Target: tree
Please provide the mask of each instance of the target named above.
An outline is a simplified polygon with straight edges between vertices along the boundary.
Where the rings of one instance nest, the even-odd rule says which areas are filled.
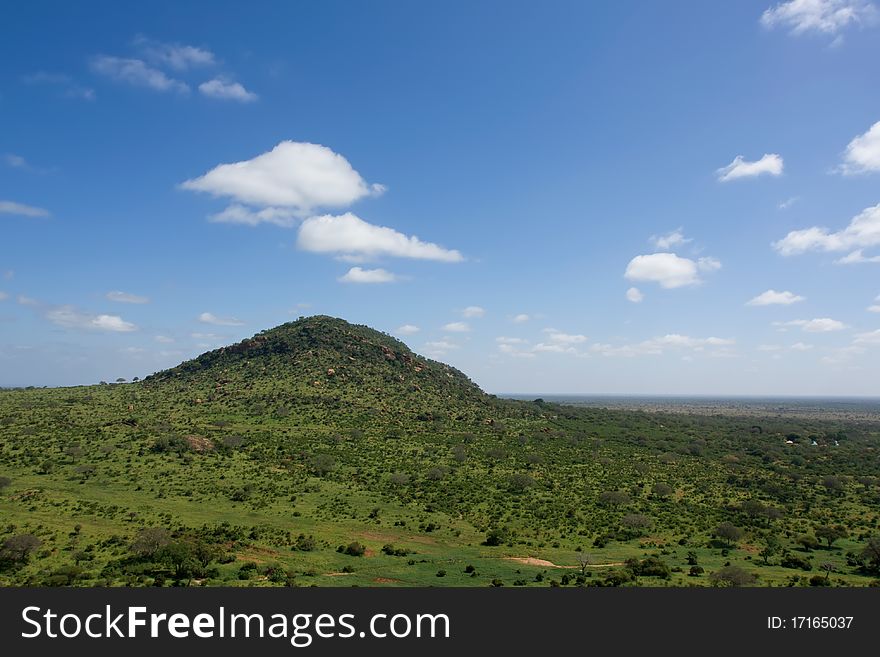
[[[764,546],[758,554],[762,558],[764,565],[769,565],[769,559],[779,553],[781,549],[781,545],[778,538],[772,534],[766,537]]]
[[[829,549],[830,549],[835,541],[847,537],[848,533],[845,527],[841,525],[823,525],[816,528],[815,533],[817,538],[826,542]]]
[[[710,580],[718,586],[725,586],[734,587],[745,586],[755,583],[756,577],[739,566],[729,565],[721,568],[710,575]]]
[[[10,485],[12,481],[9,477],[4,476],[0,476],[0,490],[4,489]]]
[[[139,557],[153,557],[161,549],[170,543],[171,539],[169,532],[165,528],[156,527],[141,529],[138,533],[130,549]]]
[[[657,482],[652,488],[652,494],[656,497],[661,499],[665,499],[669,497],[674,491],[672,487],[667,484],[661,482]]]
[[[535,485],[535,480],[529,475],[522,473],[515,473],[508,479],[508,486],[510,491],[516,493],[521,493]]]
[[[335,460],[332,456],[325,454],[320,454],[312,457],[310,461],[310,467],[317,476],[322,477],[328,474],[334,470],[336,466]]]
[[[31,553],[35,550],[43,543],[35,535],[28,533],[11,536],[4,541],[0,550],[0,563],[4,562],[13,563],[23,563],[27,561]]]
[[[732,544],[741,539],[743,535],[743,530],[735,526],[729,522],[723,522],[715,529],[715,536],[724,540],[729,548]]]
[[[861,554],[864,559],[868,561],[870,566],[875,572],[880,570],[880,535],[875,535],[869,539]]]
[[[71,458],[73,462],[76,462],[76,459],[80,457],[85,453],[83,449],[78,443],[74,443],[69,445],[65,448],[64,453]]]
[[[589,566],[593,564],[593,558],[589,554],[583,553],[579,553],[576,558],[581,574],[585,576],[586,571]]]
[[[606,506],[615,507],[627,504],[629,503],[630,499],[629,495],[623,491],[606,491],[600,494],[599,499],[600,503]]]
[[[653,523],[652,523],[651,519],[643,514],[627,514],[621,521],[622,526],[629,531],[641,534],[645,530],[651,527]]]

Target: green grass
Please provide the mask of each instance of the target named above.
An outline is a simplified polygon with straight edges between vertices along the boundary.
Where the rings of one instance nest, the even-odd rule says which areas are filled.
[[[498,400],[482,393],[459,372],[417,356],[390,337],[326,318],[312,318],[261,334],[265,339],[210,354],[143,382],[73,388],[0,391],[0,475],[12,481],[0,493],[0,542],[29,533],[41,542],[23,561],[0,557],[0,586],[63,583],[76,586],[152,584],[374,586],[541,586],[576,581],[579,554],[591,556],[582,585],[708,586],[712,574],[728,564],[743,568],[763,586],[808,585],[824,563],[834,564],[827,582],[833,586],[864,586],[877,582],[879,564],[861,554],[870,538],[880,533],[879,423],[873,421],[668,414]],[[145,528],[165,528],[172,543],[210,547],[208,562],[175,571],[162,554],[135,558],[131,546]],[[848,534],[831,548],[804,550],[797,540],[824,525],[842,525]],[[651,557],[662,560],[666,577],[629,576],[633,568],[614,564]],[[712,536],[722,521],[743,529],[743,537],[725,552]],[[765,566],[758,553],[771,536],[781,547]],[[786,554],[808,560],[811,572],[779,565]],[[367,548],[365,556],[349,556],[336,550],[357,540]],[[315,537],[313,551],[292,550],[300,534]],[[571,568],[528,565],[508,558],[533,557]],[[664,499],[650,493],[657,482],[674,491]],[[502,530],[501,545],[484,545],[491,530]],[[408,551],[407,556],[388,556],[381,551],[386,544]],[[632,516],[647,517],[648,526],[626,530]],[[705,572],[690,577],[689,552]],[[609,490],[626,494],[619,503],[603,501]],[[241,566],[256,563],[247,579],[239,579]],[[744,502],[760,502],[750,514]],[[794,433],[799,445],[783,444]]]

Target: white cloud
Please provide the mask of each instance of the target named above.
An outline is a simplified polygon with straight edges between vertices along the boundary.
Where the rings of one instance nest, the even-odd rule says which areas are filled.
[[[421,330],[419,327],[411,324],[405,324],[394,330],[394,334],[401,335],[412,335],[417,333]]]
[[[151,67],[142,60],[109,56],[95,56],[90,63],[93,71],[118,82],[123,82],[135,86],[144,87],[163,92],[172,91],[180,93],[186,93],[190,90],[188,85],[182,81],[171,78],[161,71]]]
[[[444,340],[437,341],[426,342],[425,345],[429,350],[436,352],[445,352],[449,350],[457,349],[459,347],[457,344]]]
[[[255,210],[239,204],[232,204],[220,212],[209,216],[209,221],[215,223],[221,223],[240,224],[254,226],[263,223],[273,224],[282,227],[291,227],[297,222],[298,212],[289,208],[266,207],[260,210]]]
[[[108,300],[124,303],[137,304],[145,304],[149,302],[149,297],[141,296],[120,291],[110,291],[105,295]]]
[[[800,342],[798,342],[791,345],[789,349],[796,351],[808,351],[813,349],[813,345]]]
[[[215,54],[208,49],[176,43],[165,43],[152,40],[142,36],[134,38],[134,44],[143,53],[146,58],[155,63],[167,66],[178,71],[183,71],[195,67],[215,65]]]
[[[350,212],[339,216],[327,215],[311,217],[300,226],[298,237],[298,247],[307,251],[321,253],[329,253],[362,259],[370,259],[385,256],[453,262],[459,262],[464,259],[459,251],[446,249],[436,244],[422,241],[414,236],[407,236],[391,228],[370,224]]]
[[[854,341],[854,343],[859,344],[880,344],[880,329],[878,329],[873,331],[856,334]]]
[[[166,343],[164,344],[172,343],[175,341],[173,338],[166,336],[162,335],[158,335],[154,337],[154,341],[161,343]]]
[[[770,289],[748,301],[746,305],[756,306],[779,305],[788,305],[805,300],[805,297],[797,295],[789,291],[778,292],[772,289]]]
[[[17,298],[17,303],[21,305],[28,306],[38,306],[41,304],[37,300],[20,294]]]
[[[867,208],[851,220],[845,229],[833,233],[822,227],[813,227],[789,232],[784,238],[772,244],[773,248],[784,256],[796,255],[809,251],[822,251],[829,252],[856,249],[852,253],[839,260],[838,264],[850,264],[875,260],[871,258],[865,258],[860,249],[880,245],[880,204]]]
[[[692,239],[684,237],[681,227],[663,236],[653,236],[649,239],[655,246],[657,248],[666,251],[693,241]]]
[[[218,165],[203,175],[179,184],[182,189],[208,193],[216,197],[230,197],[238,202],[262,207],[278,207],[292,209],[304,216],[317,207],[345,207],[364,197],[381,193],[385,189],[380,185],[368,185],[360,175],[343,156],[322,145],[290,141],[283,141],[269,151],[248,160]]]
[[[799,201],[800,197],[794,196],[796,197],[791,197],[786,200],[779,203],[777,207],[781,210],[785,210],[793,206],[795,203]]]
[[[630,287],[626,292],[626,296],[627,300],[633,303],[639,303],[643,301],[644,297],[643,293],[639,289],[635,287]]]
[[[880,305],[876,304],[867,307],[867,311],[876,313],[880,313]]]
[[[222,77],[218,77],[202,83],[197,87],[203,95],[213,98],[225,100],[234,100],[240,102],[247,103],[256,101],[258,98],[257,94],[249,91],[241,84]]]
[[[779,345],[773,345],[763,344],[758,346],[758,351],[765,352],[774,352],[782,350],[782,347]]]
[[[389,283],[397,281],[396,275],[381,268],[373,269],[365,269],[355,266],[350,269],[346,274],[338,278],[339,281],[345,283],[368,284]]]
[[[4,154],[2,159],[8,167],[17,169],[28,170],[31,168],[24,157],[11,153]]]
[[[546,328],[543,332],[547,334],[550,341],[556,344],[565,344],[567,345],[580,344],[588,340],[587,336],[580,334],[570,334],[564,333],[552,328]]]
[[[30,217],[46,217],[50,216],[49,211],[43,208],[31,206],[10,201],[6,201],[0,200],[0,214],[9,214]]]
[[[734,355],[727,349],[735,344],[735,340],[727,338],[712,337],[704,338],[695,338],[690,336],[678,334],[668,334],[637,343],[621,345],[615,345],[600,343],[592,345],[591,352],[604,356],[613,357],[633,357],[645,355],[661,355],[668,349],[687,349],[700,352],[710,348],[709,354],[717,356],[729,356]]]
[[[204,312],[199,315],[198,320],[203,323],[221,326],[240,326],[244,325],[244,322],[234,317],[219,317],[209,312]]]
[[[95,315],[81,311],[70,305],[65,305],[48,309],[45,314],[46,319],[55,324],[67,328],[71,328],[106,331],[111,332],[129,332],[137,330],[137,326],[124,320],[120,316],[103,314]]]
[[[838,169],[845,174],[856,174],[880,171],[880,120],[871,126],[865,133],[854,138],[848,145],[844,154],[844,160]]]
[[[865,256],[863,249],[858,249],[834,261],[835,264],[847,265],[850,264],[875,263],[880,263],[880,255],[872,256]]]
[[[33,85],[43,85],[52,86],[58,88],[62,96],[66,98],[78,99],[91,101],[95,100],[95,93],[93,89],[81,86],[68,76],[63,74],[56,74],[42,71],[24,76],[23,80],[26,84]]]
[[[4,292],[5,291],[0,291],[0,301],[2,301],[8,299],[9,297],[8,293]]]
[[[523,323],[527,322],[531,319],[529,315],[524,313],[522,313],[514,316],[511,320],[515,323]]]
[[[755,177],[764,174],[775,176],[781,175],[784,167],[783,158],[777,154],[764,154],[758,161],[745,161],[742,155],[737,155],[730,164],[715,171],[720,182],[725,182],[737,179]]]
[[[477,306],[468,306],[462,310],[462,315],[466,318],[476,318],[483,317],[486,312],[484,308]]]
[[[502,353],[513,357],[526,358],[535,358],[535,353],[531,351],[524,351],[518,348],[513,344],[503,342],[498,344],[498,350]]]
[[[464,322],[453,322],[447,324],[443,326],[443,331],[454,332],[468,332],[471,330],[469,325]]]
[[[876,8],[867,0],[788,0],[769,8],[763,12],[760,21],[763,26],[769,29],[777,27],[787,28],[795,35],[811,32],[835,35],[851,24],[869,24],[875,20],[877,15]]]
[[[625,278],[635,281],[658,282],[662,287],[669,289],[698,284],[702,282],[700,278],[700,273],[714,271],[721,268],[721,263],[715,258],[701,258],[696,261],[678,256],[672,253],[656,253],[648,255],[640,255],[633,258],[628,265],[625,272]]]
[[[526,344],[527,342],[524,338],[500,336],[495,338],[498,344],[515,345],[522,344]]]
[[[799,327],[806,332],[816,333],[836,331],[848,328],[843,322],[829,318],[817,318],[809,320],[801,319],[784,322],[774,322],[773,325],[779,327]]]

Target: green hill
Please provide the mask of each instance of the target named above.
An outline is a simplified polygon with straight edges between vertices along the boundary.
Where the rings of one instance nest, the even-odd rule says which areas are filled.
[[[281,325],[233,345],[211,351],[171,369],[160,372],[145,379],[142,387],[146,393],[153,392],[170,400],[182,400],[203,405],[204,409],[252,415],[304,415],[339,426],[362,426],[414,420],[468,422],[497,413],[501,405],[482,391],[464,374],[451,366],[417,355],[397,339],[368,327],[325,316],[314,316]]]
[[[159,585],[477,586],[762,584],[808,586],[863,586],[880,577],[880,462],[876,457],[880,424],[869,417],[829,419],[748,414],[716,416],[619,410],[498,399],[483,392],[459,370],[417,355],[391,336],[329,317],[309,317],[274,328],[133,383],[0,392],[0,585],[154,586]]]

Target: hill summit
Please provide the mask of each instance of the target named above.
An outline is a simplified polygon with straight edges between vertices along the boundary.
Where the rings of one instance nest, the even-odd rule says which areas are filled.
[[[170,369],[152,375],[144,380],[144,388],[166,393],[216,411],[228,410],[250,414],[284,414],[296,410],[299,417],[306,408],[334,412],[333,423],[337,425],[342,414],[355,423],[372,419],[473,420],[485,415],[498,404],[494,397],[486,394],[462,372],[448,365],[416,354],[401,341],[374,329],[329,316],[310,316],[266,330],[235,344],[210,351]]]

